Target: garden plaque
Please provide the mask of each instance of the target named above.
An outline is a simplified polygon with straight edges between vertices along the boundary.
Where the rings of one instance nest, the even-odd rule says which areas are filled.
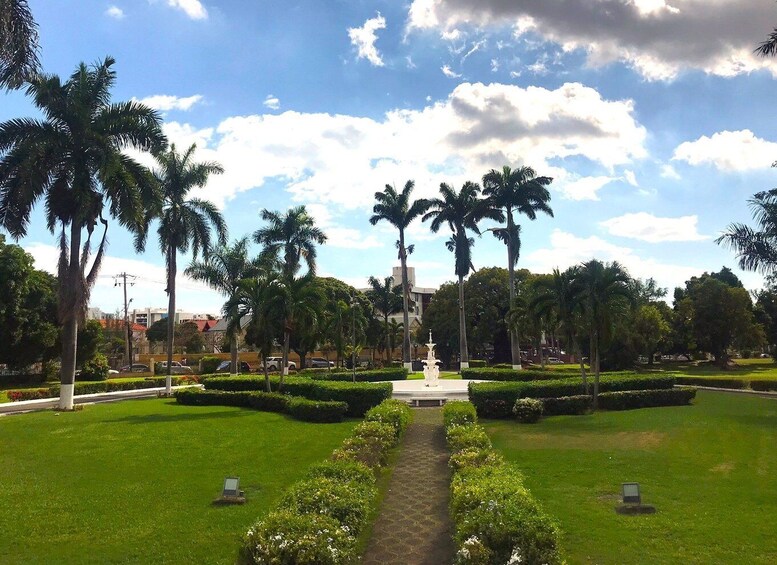
[[[236,497],[240,495],[239,486],[239,477],[227,477],[225,479],[222,496],[227,497]]]
[[[639,483],[622,483],[622,491],[623,503],[626,504],[630,503],[633,504],[640,504],[641,500]]]

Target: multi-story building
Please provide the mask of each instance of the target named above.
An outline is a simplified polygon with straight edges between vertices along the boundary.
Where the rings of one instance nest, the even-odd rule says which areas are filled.
[[[167,319],[169,311],[165,308],[146,308],[144,309],[133,309],[130,315],[130,319],[135,323],[142,325],[148,328],[156,322],[160,320]],[[212,319],[214,317],[207,314],[195,314],[176,309],[175,318],[175,323]]]
[[[410,292],[409,297],[411,302],[409,312],[409,324],[412,332],[422,325],[423,314],[430,303],[432,296],[437,289],[416,286],[415,267],[407,267],[407,273]],[[392,270],[393,285],[401,285],[402,279],[400,266],[395,266]],[[403,313],[399,312],[390,316],[389,319],[401,323],[403,322]],[[363,291],[369,290],[367,289],[360,289]]]

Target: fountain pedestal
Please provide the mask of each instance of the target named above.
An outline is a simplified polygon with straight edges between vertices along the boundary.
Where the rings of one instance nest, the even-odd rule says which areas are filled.
[[[438,364],[441,362],[434,357],[434,346],[437,345],[432,342],[432,335],[430,330],[429,335],[429,343],[426,344],[428,348],[427,359],[421,361],[425,365],[423,369],[424,377],[424,382],[426,387],[439,387],[439,369]]]

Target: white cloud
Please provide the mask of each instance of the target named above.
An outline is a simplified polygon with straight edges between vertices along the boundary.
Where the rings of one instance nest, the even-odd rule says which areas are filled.
[[[203,100],[203,95],[195,95],[187,97],[179,97],[171,95],[153,95],[140,99],[133,99],[154,109],[162,111],[178,110],[183,111],[187,111]]]
[[[632,66],[648,80],[670,80],[683,70],[694,69],[721,76],[733,76],[766,68],[777,76],[777,65],[774,60],[756,57],[753,52],[754,43],[765,37],[770,28],[762,23],[774,20],[773,6],[770,2],[714,0],[580,0],[533,2],[506,2],[502,0],[484,0],[478,3],[467,0],[413,0],[408,12],[408,30],[438,29],[442,33],[463,27],[496,28],[512,26],[517,37],[531,32],[559,45],[567,52],[579,49],[586,52],[588,64],[595,67],[621,61]]]
[[[264,99],[263,105],[268,108],[274,110],[278,110],[280,107],[280,100],[276,97],[270,94]]]
[[[569,179],[562,179],[553,187],[560,192],[564,198],[577,201],[586,200],[599,200],[598,191],[608,184],[619,179],[607,176],[581,177],[570,175]]]
[[[441,70],[446,77],[451,78],[460,78],[462,75],[454,72],[450,67],[450,66],[446,64],[441,67]]]
[[[594,258],[604,261],[618,261],[628,270],[631,276],[645,279],[653,276],[660,286],[671,288],[683,285],[690,277],[699,275],[701,269],[681,264],[671,264],[652,258],[639,256],[631,248],[615,245],[601,238],[594,236],[584,238],[556,229],[551,234],[550,247],[537,250],[522,256],[520,264],[533,272],[550,273],[555,267],[562,270]]]
[[[357,58],[366,58],[373,66],[384,66],[383,60],[375,45],[377,38],[376,31],[382,29],[386,29],[386,20],[379,12],[376,17],[366,20],[363,26],[359,28],[348,28],[348,34],[352,45],[357,46]]]
[[[638,187],[639,185],[636,179],[635,173],[631,170],[626,169],[628,170],[624,170],[624,179],[631,185],[635,187]]]
[[[208,12],[199,0],[167,0],[168,6],[181,10],[191,19],[197,20],[208,19]]]
[[[125,15],[122,9],[114,5],[112,5],[103,13],[107,16],[117,20],[124,19]]]
[[[314,219],[316,226],[322,229],[325,233],[327,237],[326,245],[332,247],[352,249],[366,249],[384,247],[386,239],[382,241],[372,233],[365,233],[356,229],[343,227],[335,222],[332,206],[318,203],[306,204],[307,211]]]
[[[748,129],[738,131],[726,131],[715,133],[711,137],[703,136],[694,141],[681,143],[675,150],[672,160],[685,161],[692,165],[711,164],[720,170],[729,171],[742,171],[769,168],[777,155],[777,143],[758,138]]]
[[[224,166],[225,174],[214,177],[199,195],[222,205],[236,194],[273,182],[286,187],[296,201],[332,205],[346,209],[367,208],[373,203],[373,194],[387,183],[402,186],[407,179],[415,179],[417,196],[435,196],[442,177],[457,187],[467,180],[478,180],[488,169],[529,163],[540,173],[562,179],[564,171],[548,163],[578,156],[609,169],[644,157],[645,129],[634,120],[632,101],[605,101],[596,90],[571,82],[555,90],[499,84],[462,83],[445,99],[429,104],[421,110],[391,110],[381,120],[343,115],[313,114],[290,111],[274,114],[229,117],[215,127],[199,130],[185,123],[167,122],[163,128],[169,139],[182,147],[198,142],[198,159],[215,160]],[[566,191],[582,199],[596,193],[597,187],[581,186]]]
[[[660,175],[664,178],[675,180],[679,180],[682,178],[672,165],[666,164],[662,166]]]
[[[709,239],[708,237],[698,233],[698,216],[694,215],[684,216],[674,218],[658,217],[641,211],[640,213],[630,213],[601,222],[600,225],[606,229],[612,235],[629,238],[652,243],[697,241]]]

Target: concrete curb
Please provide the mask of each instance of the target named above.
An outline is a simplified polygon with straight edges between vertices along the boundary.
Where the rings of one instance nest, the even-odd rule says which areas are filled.
[[[165,392],[165,387],[150,388],[79,395],[74,397],[74,404],[85,404],[155,397],[161,392]],[[15,402],[0,403],[0,415],[8,414],[21,413],[51,409],[58,407],[59,397]],[[185,385],[181,386],[172,386],[173,391],[194,386],[202,388],[202,385]]]
[[[777,399],[777,392],[761,391],[756,391],[749,389],[735,389],[715,387],[691,385],[685,384],[676,384],[675,387],[682,388],[694,388],[700,390],[718,392],[733,393]]]

